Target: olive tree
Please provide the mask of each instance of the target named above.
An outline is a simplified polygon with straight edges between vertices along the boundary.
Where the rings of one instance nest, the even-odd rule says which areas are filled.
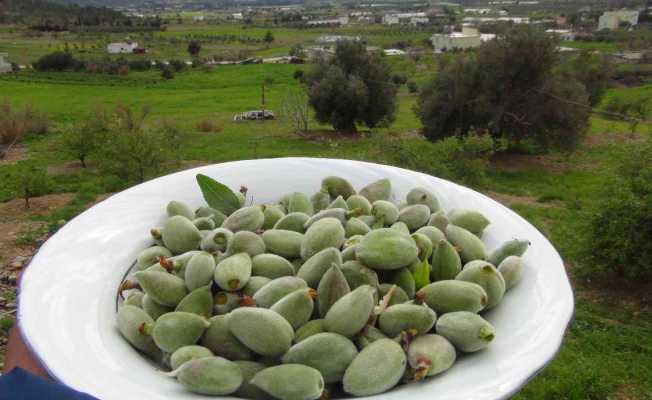
[[[305,81],[310,104],[314,110],[316,119],[322,123],[329,123],[337,130],[356,131],[356,124],[363,124],[371,128],[391,123],[395,119],[396,105],[396,86],[392,81],[389,65],[376,53],[368,53],[364,44],[351,41],[341,41],[336,44],[335,53],[332,58],[320,60],[312,70],[306,74]]]

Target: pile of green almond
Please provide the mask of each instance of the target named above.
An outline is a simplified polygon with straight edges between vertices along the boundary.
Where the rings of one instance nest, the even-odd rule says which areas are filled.
[[[443,211],[435,194],[426,188],[413,188],[401,202],[395,204],[389,179],[378,180],[357,191],[345,178],[330,176],[323,179],[320,190],[311,196],[297,192],[282,195],[276,204],[254,205],[243,186],[238,193],[204,175],[196,176],[207,205],[193,211],[185,202],[172,201],[167,206],[167,219],[161,228],[152,229],[153,245],[141,251],[130,274],[118,289],[122,300],[117,313],[117,327],[129,344],[156,362],[189,391],[209,395],[231,395],[248,399],[313,400],[321,397],[364,396],[382,393],[401,383],[421,381],[450,369],[460,354],[479,351],[487,347],[496,335],[494,328],[481,314],[497,306],[507,291],[520,281],[524,267],[521,257],[530,245],[527,240],[512,239],[489,252],[481,238],[490,222],[481,212],[459,208]]]

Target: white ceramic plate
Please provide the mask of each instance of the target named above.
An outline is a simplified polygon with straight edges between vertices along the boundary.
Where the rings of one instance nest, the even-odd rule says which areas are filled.
[[[458,185],[428,175],[388,166],[345,160],[298,158],[284,158],[233,162],[202,167],[165,176],[128,189],[91,208],[67,224],[43,245],[24,274],[19,293],[19,319],[23,337],[53,377],[65,384],[104,400],[144,399],[148,400],[206,398],[188,393],[173,379],[165,377],[121,338],[115,326],[116,288],[139,251],[150,244],[149,229],[163,224],[166,204],[174,198],[196,206],[205,204],[195,179],[197,173],[206,174],[236,189],[245,184],[256,203],[275,202],[282,193],[293,191],[313,193],[319,189],[321,179],[329,174],[347,177],[357,189],[379,178],[390,178],[396,198],[403,198],[410,189],[416,186],[428,187],[437,193],[443,208],[462,207],[480,210],[493,222],[482,236],[489,250],[514,237],[530,240],[532,244],[524,257],[526,268],[522,282],[508,293],[500,305],[485,315],[497,330],[496,338],[487,350],[461,357],[451,370],[422,384],[405,385],[374,398],[422,400],[500,399],[509,397],[546,365],[556,354],[573,313],[574,299],[561,258],[551,244],[531,225],[509,209],[483,195]]]

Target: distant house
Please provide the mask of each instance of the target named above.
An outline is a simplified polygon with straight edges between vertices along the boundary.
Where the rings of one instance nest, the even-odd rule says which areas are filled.
[[[231,14],[232,19],[237,20],[243,20],[244,18],[243,13],[239,12],[240,13],[235,13]]]
[[[9,73],[13,71],[12,66],[6,59],[9,55],[6,53],[0,53],[0,74]]]
[[[401,56],[406,54],[406,52],[404,50],[391,48],[392,49],[386,49],[384,50],[384,54],[387,56]]]
[[[631,10],[620,10],[616,11],[608,11],[604,12],[602,16],[600,16],[598,24],[598,30],[608,29],[609,30],[617,30],[622,23],[627,23],[631,26],[634,26],[638,24],[639,15],[639,11]]]
[[[363,39],[359,36],[355,36],[335,35],[322,35],[316,39],[316,43],[327,44],[336,43],[340,41],[360,41]]]
[[[197,16],[193,16],[193,21],[196,22],[203,22],[205,20],[205,16],[203,15],[195,15]]]
[[[562,29],[548,29],[547,28],[546,33],[553,35],[559,38],[560,40],[565,41],[571,41],[575,40],[576,34],[576,33],[570,30]]]
[[[107,45],[107,52],[111,54],[134,53],[135,49],[139,48],[138,43],[134,42],[119,42],[115,43],[111,43]]]
[[[307,27],[308,26],[331,26],[348,25],[349,23],[349,17],[347,16],[342,16],[344,17],[339,17],[334,19],[318,20],[311,20],[306,22]]]
[[[476,28],[465,26],[462,27],[462,32],[453,32],[449,34],[435,34],[431,36],[431,42],[435,51],[436,52],[440,52],[457,49],[465,49],[479,47],[483,41],[481,36]]]
[[[387,25],[402,24],[410,24],[415,25],[422,24],[426,24],[430,21],[425,12],[417,12],[413,13],[392,13],[383,15],[382,23]]]

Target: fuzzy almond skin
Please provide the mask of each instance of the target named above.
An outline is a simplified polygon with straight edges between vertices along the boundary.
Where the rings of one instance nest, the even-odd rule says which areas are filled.
[[[186,203],[174,200],[169,202],[166,208],[167,214],[169,217],[178,216],[182,216],[190,220],[195,219],[195,214],[192,210]]]
[[[472,282],[457,280],[444,280],[429,284],[418,291],[417,297],[421,299],[432,309],[441,314],[458,311],[467,311],[476,313],[484,309],[488,301],[487,293],[482,286]]]
[[[413,205],[409,205],[399,211],[398,221],[403,222],[407,225],[411,232],[426,225],[431,215],[430,210],[427,206],[420,204]]]
[[[504,243],[499,247],[492,252],[488,259],[493,265],[500,265],[507,257],[512,256],[522,256],[526,251],[530,245],[530,242],[526,240],[513,239]]]
[[[400,345],[394,341],[389,339],[379,339],[369,344],[360,352],[347,369],[343,378],[343,388],[345,392],[357,396],[368,396],[384,392],[392,388],[398,383],[405,373],[407,362],[407,358],[405,353]]]
[[[319,371],[309,366],[297,364],[285,364],[267,368],[257,373],[251,381],[252,384],[278,399],[283,400],[317,400],[321,395],[324,388],[324,381]]]
[[[359,195],[351,195],[346,201],[348,209],[352,210],[359,209],[362,215],[370,215],[372,207],[371,203],[366,197]]]
[[[434,226],[440,230],[440,231],[445,232],[445,230],[449,223],[449,221],[444,212],[440,210],[441,211],[433,212],[429,220],[428,225],[430,226]]]
[[[311,293],[312,289],[303,288],[295,291],[285,296],[275,303],[270,309],[271,310],[276,312],[287,320],[294,329],[297,329],[309,321],[314,309],[314,302]]]
[[[337,382],[341,380],[346,369],[358,353],[357,349],[353,342],[347,338],[341,335],[333,333],[318,333],[292,346],[282,358],[283,364],[298,364],[307,365],[316,369],[321,373],[326,383]]]
[[[445,234],[439,229],[436,227],[427,225],[418,229],[415,233],[421,234],[427,236],[430,240],[434,251],[441,240],[445,240]]]
[[[151,336],[143,332],[141,328],[144,324],[151,326],[154,325],[154,320],[143,310],[135,306],[124,305],[118,309],[117,318],[117,325],[118,329],[124,338],[135,348],[149,354],[156,354],[158,350],[155,345]]]
[[[233,362],[220,357],[206,357],[204,358],[194,359],[182,364],[180,368],[174,372],[178,381],[187,389],[193,392],[208,395],[227,395],[233,393],[241,386],[243,379],[242,373],[238,365]]]
[[[338,249],[340,249],[345,239],[345,232],[344,228],[339,220],[334,218],[324,218],[312,224],[308,229],[301,244],[300,253],[302,259],[306,260],[324,249],[332,247]]]
[[[396,337],[403,331],[414,329],[420,334],[428,332],[434,325],[437,317],[435,312],[427,306],[423,305],[409,304],[398,304],[389,307],[380,314],[379,321],[379,327],[382,332],[389,337]]]
[[[342,264],[342,257],[340,251],[333,247],[329,247],[322,250],[315,254],[304,262],[299,269],[296,276],[304,280],[305,280],[309,287],[316,288],[326,271],[334,264],[341,266]]]
[[[199,341],[201,345],[211,350],[216,355],[232,360],[249,360],[253,358],[252,352],[237,339],[229,330],[229,314],[215,316],[209,319],[210,324]]]
[[[213,310],[213,296],[209,285],[198,288],[189,293],[176,307],[174,311],[181,311],[193,313],[204,317],[205,318],[210,318]]]
[[[339,196],[328,205],[327,209],[335,209],[337,208],[347,210],[349,209],[347,201],[341,196]]]
[[[234,235],[231,231],[225,228],[221,228],[214,229],[204,236],[200,244],[200,248],[204,251],[213,254],[217,254],[221,252],[225,252],[229,247]]]
[[[311,217],[305,213],[299,212],[294,212],[286,215],[277,222],[273,227],[273,229],[280,230],[287,230],[296,232],[301,233],[305,233],[305,225]]]
[[[391,193],[391,183],[389,179],[385,178],[371,183],[360,190],[359,194],[368,199],[372,203],[378,200],[389,200]]]
[[[290,193],[287,209],[289,213],[297,212],[301,212],[310,215],[314,213],[313,205],[308,196],[303,193],[298,192]]]
[[[448,370],[454,363],[456,359],[456,352],[454,347],[447,339],[442,336],[434,334],[428,334],[416,337],[410,344],[407,352],[409,365],[414,369],[427,368],[426,376],[433,376]]]
[[[212,357],[213,353],[208,349],[204,347],[195,345],[188,345],[190,346],[185,346],[178,349],[171,355],[170,360],[170,366],[172,370],[176,370],[178,368],[184,363],[193,359],[205,358],[206,357]]]
[[[306,288],[307,286],[306,282],[300,278],[292,276],[287,276],[272,280],[259,289],[253,296],[253,298],[256,303],[257,307],[268,308],[285,296],[299,289]]]
[[[323,319],[313,319],[302,326],[296,330],[295,338],[294,340],[296,344],[310,337],[319,333],[325,332],[323,325]]]
[[[142,309],[152,318],[156,321],[160,316],[165,314],[174,310],[173,308],[161,305],[154,301],[149,295],[145,294],[142,299]]]
[[[350,288],[353,290],[363,285],[369,285],[376,288],[379,284],[379,279],[377,273],[373,270],[364,266],[360,261],[351,260],[342,264],[342,272],[344,275]]]
[[[434,213],[440,211],[440,204],[435,194],[428,190],[424,188],[415,188],[409,191],[406,197],[406,201],[408,205],[422,204],[428,207],[430,211],[430,213]]]
[[[454,278],[458,280],[476,283],[484,289],[487,295],[487,302],[485,309],[490,309],[498,305],[503,298],[506,288],[505,280],[500,272],[492,265],[486,261],[476,260],[466,264],[461,272]]]
[[[352,337],[356,334],[366,325],[374,306],[374,294],[377,290],[367,285],[363,285],[342,297],[336,302],[331,307],[324,317],[324,327],[327,331],[338,333],[346,337]]]
[[[243,380],[242,384],[234,394],[234,396],[246,399],[255,400],[264,400],[269,398],[269,395],[251,383],[250,382],[253,377],[259,372],[268,367],[262,363],[251,361],[234,361],[239,367],[243,376]]]
[[[262,238],[266,246],[268,252],[281,256],[287,259],[292,259],[299,258],[301,254],[301,245],[304,239],[304,234],[297,232],[288,230],[274,229],[265,231],[262,235]]]
[[[170,307],[174,307],[185,297],[188,292],[184,280],[176,276],[166,272],[154,271],[141,271],[134,274],[145,293],[151,297],[155,301],[161,305]]]
[[[230,314],[228,323],[230,332],[242,343],[247,347],[257,353],[264,356],[277,357],[282,355],[289,349],[294,338],[294,331],[291,325],[279,314],[269,309],[248,307],[243,307],[233,310]]]
[[[446,228],[445,233],[448,240],[451,244],[457,248],[460,254],[462,261],[467,262],[475,260],[487,260],[487,251],[484,243],[475,235],[466,229],[450,224]]]
[[[414,241],[410,236],[391,228],[375,229],[365,236],[360,243],[356,251],[357,258],[366,266],[373,269],[388,270],[398,269],[409,265],[418,258],[418,249]]]
[[[357,235],[365,235],[371,231],[370,227],[360,219],[355,217],[350,219],[346,222],[345,229],[345,234],[347,238]]]
[[[447,216],[450,223],[463,228],[478,236],[480,236],[484,230],[491,222],[481,213],[475,210],[461,209],[451,209]]]
[[[278,255],[266,253],[257,255],[252,260],[252,275],[266,277],[270,279],[275,279],[284,276],[290,276],[294,275],[294,269],[291,263],[286,259]]]
[[[240,231],[234,234],[227,251],[228,256],[240,253],[247,253],[250,257],[254,257],[257,255],[265,253],[266,249],[266,246],[262,238],[256,233],[249,231]]]
[[[254,296],[255,293],[264,286],[272,280],[268,278],[263,276],[252,276],[242,290],[242,293],[248,296]]]
[[[416,285],[414,277],[408,268],[402,268],[392,272],[389,276],[388,283],[395,284],[403,290],[410,299],[414,298],[415,293],[416,289]]]
[[[174,254],[180,254],[189,251],[198,249],[202,238],[202,236],[198,228],[188,219],[182,216],[177,215],[169,218],[164,225],[161,233],[164,245]]]
[[[391,225],[398,221],[399,211],[395,204],[385,200],[377,200],[372,203],[372,215],[377,221],[382,220],[385,226]]]
[[[172,253],[166,248],[162,246],[153,246],[144,250],[139,254],[137,258],[136,267],[138,270],[142,270],[158,262],[160,256],[166,258],[172,257]]]
[[[283,206],[279,205],[275,205],[271,206],[266,206],[264,212],[263,211],[264,217],[264,223],[262,228],[266,230],[268,229],[272,229],[277,222],[286,215]]]
[[[400,287],[396,285],[389,283],[384,283],[379,285],[378,290],[379,294],[379,298],[382,298],[395,286],[393,290],[392,295],[389,302],[389,306],[397,304],[401,304],[409,301],[410,299],[404,290]]]
[[[198,208],[195,212],[195,218],[202,217],[210,217],[214,222],[216,226],[221,226],[226,217],[223,213],[215,209],[205,206],[203,206]]]
[[[251,276],[252,268],[252,261],[250,255],[243,252],[228,257],[220,262],[215,269],[214,280],[221,289],[228,291],[236,291],[242,289],[247,283]]]
[[[205,252],[200,252],[190,258],[184,272],[186,286],[190,292],[191,291],[209,284],[212,282],[216,265],[214,257],[210,254]]]
[[[495,336],[495,330],[492,325],[477,314],[465,311],[459,311],[445,314],[440,317],[436,324],[436,332],[447,339],[454,345],[457,350],[464,352],[474,352],[486,348]]]
[[[351,291],[344,275],[341,270],[336,264],[330,267],[319,282],[317,289],[317,298],[318,308],[320,316],[324,317],[333,304]]]
[[[249,231],[254,232],[258,230],[263,226],[264,220],[264,215],[260,207],[254,206],[247,207],[244,207],[237,210],[226,218],[221,227],[228,229],[232,232],[235,233],[239,231]]]
[[[498,267],[498,270],[504,278],[506,286],[506,290],[510,289],[520,282],[522,277],[523,269],[523,264],[522,259],[518,256],[509,256],[503,260]]]
[[[436,281],[454,279],[461,270],[462,266],[461,258],[454,246],[444,239],[441,239],[433,252],[432,260],[431,281],[436,282]]]
[[[192,345],[196,343],[209,325],[209,322],[204,318],[195,314],[186,312],[170,312],[159,317],[156,322],[152,331],[152,336],[157,346],[164,352],[172,353],[183,346]]]
[[[321,186],[323,191],[327,192],[331,198],[335,199],[339,196],[342,196],[345,200],[356,193],[356,192],[352,185],[345,179],[340,177],[334,176],[328,176],[322,180]]]
[[[327,208],[331,201],[330,196],[327,192],[320,190],[312,195],[310,198],[313,208],[314,213],[317,213]]]
[[[126,299],[124,300],[123,305],[130,305],[135,306],[142,309],[142,300],[144,296],[143,292],[139,290],[132,290],[128,295]]]

